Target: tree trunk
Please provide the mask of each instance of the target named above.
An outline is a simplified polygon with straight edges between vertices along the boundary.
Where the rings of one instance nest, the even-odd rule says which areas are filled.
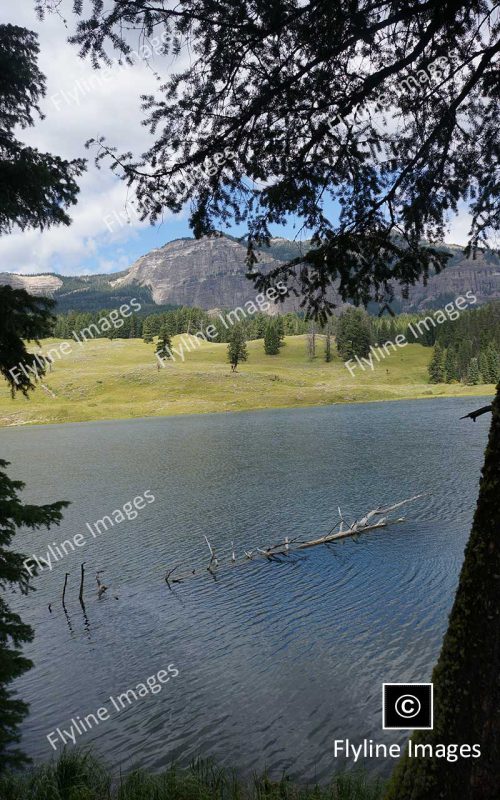
[[[433,673],[435,709],[433,731],[417,731],[412,738],[414,742],[429,744],[480,744],[480,758],[461,758],[451,763],[445,758],[410,758],[405,754],[393,774],[384,800],[498,800],[500,793],[500,492],[500,383],[492,409],[492,421],[480,485],[478,501],[456,595],[438,662]]]

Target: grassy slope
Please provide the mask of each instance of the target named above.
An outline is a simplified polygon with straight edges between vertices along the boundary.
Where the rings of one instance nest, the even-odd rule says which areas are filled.
[[[432,385],[428,384],[427,367],[433,351],[420,345],[407,345],[376,365],[373,372],[357,370],[353,378],[336,354],[330,365],[323,361],[323,344],[318,336],[317,357],[312,362],[306,357],[306,336],[287,337],[286,345],[278,356],[265,356],[261,340],[248,342],[249,360],[241,366],[237,374],[232,374],[226,360],[227,344],[202,344],[200,348],[186,355],[186,361],[168,362],[165,369],[157,370],[153,345],[137,340],[90,340],[82,347],[74,342],[72,351],[55,364],[45,383],[57,396],[53,399],[41,387],[26,400],[18,396],[13,402],[5,385],[0,389],[0,425],[72,422],[105,419],[200,413],[366,401],[445,396],[483,395],[494,391],[494,386]],[[57,340],[45,340],[42,347],[42,353],[61,343]],[[180,337],[174,337],[174,347]]]

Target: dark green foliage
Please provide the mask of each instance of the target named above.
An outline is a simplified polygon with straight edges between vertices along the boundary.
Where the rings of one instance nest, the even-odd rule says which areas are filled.
[[[337,351],[344,362],[357,356],[360,358],[368,356],[372,340],[372,332],[370,319],[364,310],[351,308],[342,313],[338,320],[336,337],[337,339]]]
[[[325,333],[325,361],[328,363],[332,361],[331,340],[331,326],[330,321],[327,322]]]
[[[480,378],[479,367],[477,358],[472,358],[469,367],[467,377],[467,384],[472,385],[476,385],[480,383]]]
[[[496,301],[481,308],[462,312],[459,318],[441,323],[435,330],[436,348],[438,344],[444,353],[444,369],[446,382],[458,381],[467,382],[496,384],[500,378],[499,362],[500,344],[500,303]]]
[[[65,209],[75,203],[79,189],[74,179],[84,171],[84,160],[78,159],[70,162],[22,144],[16,137],[16,129],[34,126],[34,115],[40,115],[39,102],[45,94],[45,80],[37,65],[37,58],[39,50],[36,34],[17,26],[0,24],[0,233],[10,232],[14,226],[24,229],[34,227],[42,229],[58,223],[69,224],[70,219]]]
[[[169,332],[168,326],[164,324],[161,329],[155,349],[155,352],[162,358],[170,358],[172,345]]]
[[[436,339],[444,348],[453,345],[459,350],[462,342],[469,342],[472,348],[466,355],[467,363],[473,355],[478,357],[481,350],[486,349],[491,342],[497,352],[500,352],[500,301],[494,301],[477,309],[470,309],[461,313],[458,319],[442,322],[436,329]]]
[[[22,145],[15,137],[15,130],[33,125],[33,113],[39,113],[38,102],[45,92],[44,79],[36,64],[38,49],[36,35],[26,30],[12,25],[0,25],[0,233],[10,232],[14,226],[44,228],[59,223],[68,224],[67,207],[75,202],[78,188],[73,178],[84,170],[82,160],[69,162]],[[18,728],[29,707],[10,688],[9,684],[33,666],[22,654],[21,645],[33,639],[33,630],[10,610],[6,597],[7,592],[29,592],[29,575],[22,565],[26,556],[9,548],[17,530],[23,527],[37,529],[59,523],[64,502],[40,506],[23,504],[18,496],[24,484],[10,479],[4,471],[8,463],[0,459],[0,641],[0,772],[9,766],[17,766],[27,759],[16,746],[20,739]],[[26,341],[37,341],[50,333],[54,321],[49,311],[54,306],[50,300],[32,297],[23,291],[0,286],[0,373],[8,381],[13,397],[18,390],[26,395],[45,371],[43,359],[39,362],[26,350]]]
[[[459,375],[457,362],[456,355],[454,348],[450,347],[446,350],[444,365],[445,377],[446,382],[449,383],[459,380]]]
[[[497,800],[500,783],[500,654],[499,592],[500,558],[498,511],[500,492],[500,384],[493,405],[492,421],[479,490],[479,497],[455,599],[439,659],[432,676],[435,700],[434,730],[414,733],[413,742],[430,743],[479,743],[481,750],[481,758],[461,758],[453,764],[443,758],[425,759],[404,757],[396,770],[384,800]]]
[[[143,323],[142,328],[142,333],[143,339],[145,343],[151,343],[155,334],[156,336],[159,331],[154,331],[152,324],[149,318],[146,318]]]
[[[231,365],[233,372],[237,370],[238,363],[241,361],[247,361],[248,355],[244,331],[241,325],[237,324],[231,329],[227,352],[228,360]]]
[[[257,248],[270,243],[272,228],[295,214],[312,235],[306,247],[286,266],[255,278],[259,290],[281,278],[299,287],[312,314],[325,314],[330,308],[327,289],[336,281],[343,300],[391,299],[393,281],[407,285],[443,266],[448,256],[433,244],[442,238],[447,218],[463,201],[471,213],[470,248],[487,241],[497,224],[498,186],[494,180],[498,151],[496,60],[499,50],[497,21],[490,25],[491,9],[486,3],[392,3],[389,10],[365,0],[356,4],[334,3],[262,2],[198,0],[197,4],[183,0],[174,8],[141,0],[125,0],[108,8],[99,0],[74,5],[80,19],[72,41],[97,64],[105,62],[115,48],[130,59],[130,28],[145,38],[165,34],[164,51],[178,56],[187,39],[197,57],[167,78],[161,93],[145,98],[145,122],[151,129],[152,143],[145,155],[118,154],[101,139],[96,141],[97,157],[108,158],[124,180],[135,188],[143,215],[157,221],[167,207],[174,212],[191,203],[191,226],[196,236],[216,230],[223,223],[247,224],[250,268],[257,272]],[[331,219],[324,213],[330,199],[341,210]]]
[[[486,383],[492,383],[496,384],[500,379],[500,357],[493,343],[490,343],[485,352],[485,359],[484,357],[485,367],[483,377],[483,381]]]
[[[0,600],[0,772],[8,766],[20,763],[25,759],[16,748],[5,749],[20,739],[17,728],[28,710],[27,704],[16,698],[9,688],[9,684],[33,666],[31,661],[23,657],[20,647],[23,643],[31,641],[33,637],[33,631],[29,626],[24,624],[18,615],[10,611],[5,598],[5,592],[16,590],[26,593],[32,588],[29,583],[29,575],[22,565],[27,556],[11,550],[10,545],[17,530],[22,527],[37,529],[59,523],[62,517],[61,511],[68,503],[60,502],[42,506],[23,505],[18,495],[24,486],[22,482],[10,480],[4,470],[8,463],[0,459],[0,589],[2,593]]]
[[[443,351],[439,344],[436,344],[431,362],[429,366],[429,377],[430,383],[436,384],[445,382],[444,357]]]
[[[128,334],[129,338],[139,338],[141,327],[136,315],[132,314],[130,318],[129,329]]]
[[[283,343],[283,326],[279,319],[270,319],[267,324],[264,339],[264,350],[267,355],[277,355],[279,352]]]
[[[144,770],[137,770],[117,778],[97,760],[90,755],[77,750],[63,752],[57,760],[20,775],[9,774],[0,778],[0,795],[3,800],[381,800],[384,785],[378,780],[371,780],[361,772],[337,774],[326,786],[298,786],[285,776],[278,780],[271,780],[267,774],[255,777],[251,783],[240,781],[232,770],[218,767],[211,761],[195,760],[187,770],[173,766],[158,774],[153,774]]]
[[[34,341],[38,344],[40,339],[50,335],[54,321],[50,311],[54,304],[50,299],[30,296],[26,291],[5,286],[0,286],[0,373],[10,385],[12,397],[18,390],[25,395],[34,388],[38,377],[42,377],[45,371],[43,360],[37,361],[34,356],[27,351],[26,342]]]

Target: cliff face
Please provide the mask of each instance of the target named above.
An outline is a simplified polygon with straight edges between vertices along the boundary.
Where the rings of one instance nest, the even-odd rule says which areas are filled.
[[[196,306],[208,309],[216,307],[223,308],[231,308],[241,305],[255,296],[256,292],[251,281],[245,277],[246,269],[245,264],[246,250],[245,246],[226,237],[217,237],[198,240],[176,240],[143,256],[132,265],[127,274],[111,284],[116,287],[137,284],[150,288],[154,302],[158,304],[174,304]],[[264,271],[279,265],[278,261],[269,256],[260,265]]]
[[[54,292],[63,285],[63,281],[55,275],[50,274],[29,276],[12,274],[13,273],[0,273],[0,285],[6,285],[18,289],[24,289],[33,295],[44,296],[53,296]]]
[[[199,306],[208,309],[216,307],[227,308],[238,306],[255,296],[253,285],[245,276],[246,246],[225,237],[217,237],[198,240],[177,240],[147,254],[133,264],[126,275],[113,282],[113,287],[135,284],[150,287],[155,302],[159,304],[168,303]],[[395,294],[405,309],[419,310],[441,304],[471,290],[477,297],[480,304],[500,297],[500,259],[480,252],[475,260],[465,258],[460,247],[450,246],[452,257],[446,269],[441,273],[430,278],[426,286],[421,282],[411,288],[408,300],[402,300],[400,288],[395,286]],[[280,261],[274,254],[287,258],[298,255],[292,244],[280,239],[273,242],[268,254],[261,257],[260,267],[264,272],[278,265]],[[290,310],[299,306],[298,300],[292,297],[281,309]],[[330,298],[338,304],[343,305],[333,290]]]
[[[256,293],[252,282],[246,278],[246,246],[224,235],[211,238],[175,240],[141,257],[126,272],[118,274],[71,277],[48,275],[25,276],[6,273],[0,274],[0,283],[27,289],[32,294],[54,296],[64,309],[95,310],[115,306],[120,298],[132,297],[140,285],[149,298],[150,291],[153,303],[196,306],[208,309],[237,307],[254,298]],[[402,299],[400,287],[395,286],[395,296],[399,301],[397,309],[414,311],[440,307],[468,291],[474,292],[480,304],[500,298],[500,258],[492,254],[478,253],[476,260],[466,259],[461,248],[453,245],[448,247],[453,256],[441,274],[431,277],[425,287],[422,282],[411,288],[408,299]],[[260,256],[259,269],[267,271],[300,254],[297,244],[284,239],[275,239],[266,253]],[[271,306],[270,313],[299,309],[299,299],[291,296],[282,306]],[[342,303],[335,291],[331,290],[329,298],[340,307]]]
[[[434,306],[444,297],[454,298],[471,291],[476,295],[479,304],[500,298],[500,258],[478,252],[476,259],[466,259],[461,249],[457,247],[449,247],[453,254],[448,265],[441,273],[430,278],[426,286],[421,282],[411,288],[408,301],[403,301],[406,308],[422,310],[430,306]]]

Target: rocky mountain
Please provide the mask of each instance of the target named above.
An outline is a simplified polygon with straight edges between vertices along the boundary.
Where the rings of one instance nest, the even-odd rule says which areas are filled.
[[[49,274],[27,276],[8,273],[0,273],[0,283],[25,288],[33,294],[48,295],[56,298],[59,311],[76,310],[81,311],[115,307],[135,296],[140,300],[144,310],[153,310],[159,306],[185,305],[198,306],[207,309],[237,307],[256,295],[253,285],[245,276],[246,246],[228,235],[196,240],[189,238],[175,240],[141,257],[128,269],[120,273],[104,275],[71,277]],[[408,300],[403,300],[399,287],[395,287],[394,310],[420,310],[439,307],[471,290],[481,303],[500,298],[500,258],[489,252],[480,252],[475,260],[465,258],[462,248],[452,245],[446,247],[452,254],[448,267],[440,274],[431,277],[426,287],[421,283],[412,288]],[[280,238],[272,241],[270,248],[260,255],[260,267],[265,271],[300,253],[297,243]],[[283,310],[298,308],[298,299],[288,300]],[[309,247],[306,241],[301,245],[304,251]]]
[[[27,276],[10,273],[0,273],[0,285],[6,285],[15,288],[25,288],[31,295],[53,296],[55,292],[63,286],[63,280],[54,274],[44,274]]]
[[[180,305],[196,306],[207,309],[236,307],[253,298],[256,293],[251,282],[245,277],[246,269],[245,265],[246,247],[232,238],[221,236],[213,238],[176,240],[150,252],[134,263],[126,274],[111,282],[112,286],[118,288],[135,285],[150,288],[154,302],[158,304],[174,303]],[[261,262],[261,269],[266,271],[278,266],[280,262],[267,254]]]

